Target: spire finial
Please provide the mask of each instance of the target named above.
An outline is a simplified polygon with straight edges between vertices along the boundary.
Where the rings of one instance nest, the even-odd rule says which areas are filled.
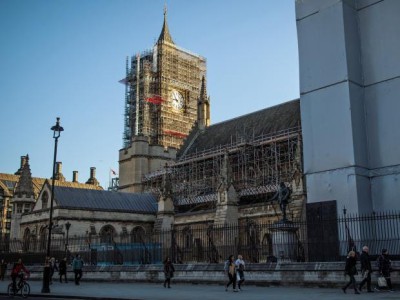
[[[174,43],[171,36],[169,32],[167,21],[167,7],[165,3],[164,8],[164,20],[162,30],[160,35],[158,39],[158,43],[160,42],[164,42],[164,41],[168,42],[172,44],[174,44]]]

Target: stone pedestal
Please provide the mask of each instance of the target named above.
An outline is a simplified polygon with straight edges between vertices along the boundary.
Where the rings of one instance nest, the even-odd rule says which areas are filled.
[[[290,261],[296,260],[298,255],[297,250],[298,240],[296,234],[299,228],[289,221],[281,221],[274,224],[272,229],[272,233],[273,255],[280,260],[292,260]]]

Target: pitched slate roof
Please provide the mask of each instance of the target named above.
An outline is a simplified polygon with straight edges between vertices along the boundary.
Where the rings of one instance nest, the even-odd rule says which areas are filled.
[[[153,214],[157,212],[157,198],[151,194],[145,193],[127,193],[98,190],[78,189],[66,187],[58,187],[60,186],[54,188],[54,196],[58,207],[66,208],[102,211],[112,211],[136,213]]]
[[[262,135],[268,135],[284,131],[290,129],[301,127],[300,110],[300,100],[296,99],[291,101],[235,118],[209,126],[203,132],[195,131],[191,132],[178,154],[178,158],[183,158],[183,156],[187,156],[210,149],[213,149],[241,141],[251,140]]]

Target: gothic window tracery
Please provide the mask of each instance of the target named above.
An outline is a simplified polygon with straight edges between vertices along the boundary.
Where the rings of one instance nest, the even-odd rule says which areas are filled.
[[[142,227],[138,226],[133,229],[131,235],[131,242],[134,243],[144,243],[145,239],[145,231]]]
[[[30,229],[28,228],[26,228],[24,233],[23,240],[23,247],[24,251],[29,251],[30,245],[30,238],[31,234],[30,233]]]
[[[115,233],[115,230],[113,226],[109,225],[105,225],[100,231],[100,242],[103,243],[111,243],[113,242],[113,238]]]
[[[48,193],[45,191],[42,196],[42,209],[46,209],[48,205],[48,201],[49,197]]]

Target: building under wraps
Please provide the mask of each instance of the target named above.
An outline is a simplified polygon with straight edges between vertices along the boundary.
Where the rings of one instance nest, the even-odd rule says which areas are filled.
[[[141,192],[141,175],[161,168],[165,163],[174,159],[176,154],[175,150],[180,148],[196,123],[204,127],[210,125],[210,100],[207,95],[206,84],[206,62],[205,58],[179,47],[174,43],[169,31],[165,10],[163,27],[157,42],[152,50],[143,52],[127,60],[126,65],[126,76],[121,82],[125,84],[125,113],[123,139],[123,147],[120,151],[120,172],[119,189],[124,191],[133,192]]]
[[[164,11],[164,23],[158,40],[151,51],[145,51],[127,60],[126,76],[122,81],[126,86],[125,101],[125,120],[123,138],[123,147],[120,151],[119,185],[118,190],[124,192],[150,192],[162,198],[169,197],[172,201],[167,221],[156,223],[163,228],[168,228],[171,224],[201,222],[207,217],[217,223],[237,223],[239,219],[257,216],[263,220],[277,220],[281,213],[275,201],[279,184],[283,182],[292,189],[292,200],[289,206],[289,212],[292,217],[301,217],[303,211],[304,191],[302,176],[301,129],[299,100],[292,101],[214,125],[210,125],[210,99],[207,94],[206,81],[206,60],[200,56],[178,47],[173,41],[167,24],[166,11]],[[173,210],[174,218],[170,217]]]

